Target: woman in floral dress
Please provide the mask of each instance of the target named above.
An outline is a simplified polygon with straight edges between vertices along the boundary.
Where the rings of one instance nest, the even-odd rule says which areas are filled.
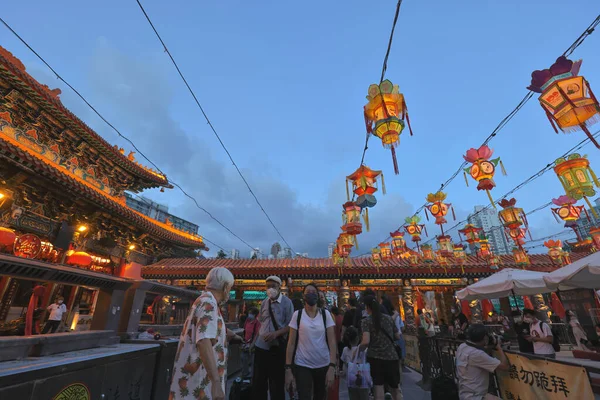
[[[178,347],[173,370],[173,376],[169,400],[225,400],[226,375],[227,367],[227,330],[218,305],[228,301],[230,291],[234,282],[234,278],[230,271],[225,268],[219,267],[211,269],[206,279],[206,289],[195,301],[185,322]]]

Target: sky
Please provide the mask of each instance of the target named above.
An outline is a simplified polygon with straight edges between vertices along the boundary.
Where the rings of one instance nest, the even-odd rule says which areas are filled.
[[[176,1],[143,0],[144,7],[172,53],[231,155],[276,226],[294,251],[314,257],[327,257],[327,247],[340,233],[342,204],[346,201],[344,178],[358,168],[366,134],[362,110],[369,84],[378,82],[396,5],[396,0],[328,2],[318,1]],[[386,75],[404,93],[414,134],[403,133],[397,151],[400,175],[394,176],[390,152],[372,137],[364,164],[384,171],[387,194],[377,193],[378,204],[370,210],[371,231],[361,234],[355,255],[365,253],[387,237],[457,170],[467,149],[478,147],[527,92],[532,70],[548,68],[600,13],[600,5],[594,0],[575,0],[565,14],[563,0],[504,1],[466,0],[456,2],[405,0],[402,5]],[[25,3],[10,2],[2,7],[1,16],[72,85],[170,178],[195,197],[199,204],[251,246],[269,252],[272,243],[282,241],[256,203],[219,144],[134,0],[108,0],[98,3],[64,0],[57,4],[41,0]],[[494,196],[499,198],[585,138],[585,133],[555,134],[535,96],[489,144],[505,165],[508,175],[496,174]],[[61,102],[106,139],[128,151],[133,150],[5,28],[0,25],[0,44],[22,60],[31,74],[42,83],[62,89]],[[162,193],[153,189],[143,195],[169,206],[170,212],[199,224],[202,235],[228,251],[236,247],[247,258],[251,247],[236,239],[176,189]],[[530,211],[564,193],[552,170],[513,194],[519,206]],[[473,180],[467,188],[461,173],[447,188],[448,200],[454,207],[458,221],[466,218],[475,205],[489,205],[485,192],[478,192]],[[600,33],[593,33],[575,52],[571,58],[584,60],[581,73],[600,94]],[[547,208],[529,216],[533,240],[564,231]],[[600,150],[589,144],[581,150],[600,172]],[[439,233],[438,226],[427,225],[430,238]],[[208,256],[214,256],[219,248],[209,244]],[[137,161],[148,164],[138,153]],[[571,239],[571,233],[557,237]],[[544,252],[539,246],[530,252]]]

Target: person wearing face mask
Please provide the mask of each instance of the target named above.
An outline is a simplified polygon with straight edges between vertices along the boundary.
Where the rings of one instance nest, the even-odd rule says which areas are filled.
[[[540,321],[536,316],[536,312],[531,309],[525,309],[523,318],[524,322],[528,323],[530,327],[530,336],[525,336],[525,339],[533,343],[534,354],[548,358],[556,358],[556,354],[553,345],[554,338],[550,326],[545,322]]]
[[[297,388],[299,400],[325,400],[328,388],[332,386],[335,380],[335,372],[337,364],[337,349],[335,331],[335,323],[329,311],[325,309],[317,307],[319,299],[319,289],[313,284],[309,284],[304,287],[304,296],[305,308],[295,312],[289,325],[290,329],[290,337],[288,342],[286,355],[285,378],[286,388],[293,392],[294,387]]]
[[[454,337],[462,336],[466,333],[468,326],[468,320],[464,313],[460,311],[456,304],[452,306],[451,311],[452,315],[451,322],[452,333]]]
[[[517,310],[512,312],[513,318],[514,323],[513,328],[517,336],[518,343],[520,352],[525,353],[533,354],[534,352],[533,343],[525,338],[530,336],[530,328],[529,324],[523,321],[522,313]]]
[[[280,291],[281,285],[281,279],[276,276],[271,276],[266,279],[266,286],[267,298],[262,301],[259,313],[260,328],[258,338],[255,343],[253,386],[252,400],[267,400],[269,394],[271,400],[285,400],[285,361],[288,331],[294,310],[292,301],[287,297],[282,295]]]
[[[64,297],[60,296],[56,298],[56,302],[47,307],[47,311],[51,313],[41,333],[44,334],[51,333],[55,333],[57,329],[62,321],[63,317],[67,310],[66,306],[64,303]]]
[[[235,335],[226,328],[220,307],[229,300],[230,291],[234,283],[234,277],[228,269],[221,267],[217,267],[210,270],[206,278],[206,288],[195,301],[192,306],[183,328],[174,362],[172,381],[168,400],[194,400],[200,398],[214,400],[224,400],[226,383],[228,354],[228,342],[227,338]]]
[[[252,376],[253,368],[255,343],[258,337],[258,333],[260,328],[260,322],[255,318],[258,314],[258,309],[254,307],[249,309],[244,325],[244,343],[242,346],[241,358],[242,366],[242,377],[247,378]]]

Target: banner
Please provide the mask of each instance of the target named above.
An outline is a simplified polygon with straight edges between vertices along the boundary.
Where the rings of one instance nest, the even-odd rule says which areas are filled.
[[[582,367],[563,364],[549,360],[533,360],[523,356],[515,354],[506,353],[511,366],[509,371],[496,371],[501,397],[505,399],[535,400],[542,399],[594,399],[594,397],[586,369]]]
[[[418,337],[404,334],[403,337],[405,341],[405,349],[406,353],[404,362],[407,367],[409,367],[418,372],[421,372],[421,362],[419,352],[419,346]]]

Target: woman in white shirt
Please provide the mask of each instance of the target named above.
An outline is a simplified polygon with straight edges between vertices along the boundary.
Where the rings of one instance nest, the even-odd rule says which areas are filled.
[[[566,314],[567,314],[567,320],[571,328],[578,347],[583,350],[590,350],[585,346],[588,342],[588,338],[579,321],[574,311],[568,310]]]
[[[316,307],[319,296],[318,288],[313,284],[309,284],[304,287],[304,308],[294,312],[289,326],[290,330],[286,355],[286,366],[285,387],[291,391],[296,387],[298,391],[299,400],[325,400],[328,387],[334,382],[337,356],[337,348],[334,329],[335,324],[329,311]]]

